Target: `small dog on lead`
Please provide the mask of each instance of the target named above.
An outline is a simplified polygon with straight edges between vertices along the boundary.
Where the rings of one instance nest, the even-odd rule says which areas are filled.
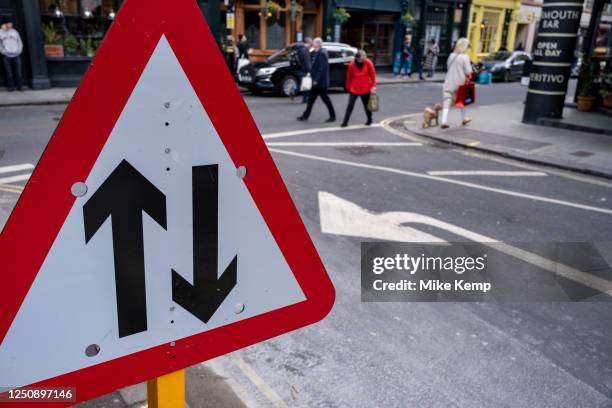
[[[439,124],[438,119],[439,113],[442,109],[442,105],[439,103],[437,103],[431,107],[426,108],[423,113],[423,119],[422,128],[428,128],[432,126],[432,122],[436,121],[434,122],[437,127]]]

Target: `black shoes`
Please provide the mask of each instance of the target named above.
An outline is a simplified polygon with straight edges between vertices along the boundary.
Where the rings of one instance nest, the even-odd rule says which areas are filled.
[[[344,122],[339,126],[343,128],[348,126],[348,123]]]
[[[301,121],[306,121],[309,119],[303,116],[300,116],[296,118],[298,119],[296,120]]]
[[[365,124],[366,126],[370,126],[372,124],[372,120],[370,117],[370,120],[369,118]]]
[[[328,123],[331,123],[336,121],[336,118],[334,117],[332,117],[328,119],[324,122]]]

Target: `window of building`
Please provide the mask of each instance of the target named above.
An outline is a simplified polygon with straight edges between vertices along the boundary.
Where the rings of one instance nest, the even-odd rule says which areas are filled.
[[[120,0],[39,0],[43,33],[43,39],[45,46],[45,53],[48,58],[62,58],[79,56],[84,57],[93,57],[101,43],[103,38],[113,21],[120,5]]]
[[[254,49],[261,49],[261,28],[260,30],[261,20],[260,13],[257,11],[246,11],[244,14],[244,20],[245,34],[247,38],[248,47]]]
[[[266,49],[282,49],[285,45],[285,41],[286,13],[280,13],[280,18],[270,18],[266,19]]]
[[[480,53],[490,53],[496,51],[497,37],[498,34],[497,31],[499,23],[500,13],[492,12],[485,12],[481,27],[481,34],[480,45],[478,51]]]

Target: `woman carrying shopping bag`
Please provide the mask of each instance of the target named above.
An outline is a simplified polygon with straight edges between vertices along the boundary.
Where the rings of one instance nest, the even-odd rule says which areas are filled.
[[[346,127],[352,113],[357,98],[361,99],[366,113],[367,119],[366,125],[371,125],[372,121],[372,111],[368,109],[370,100],[370,94],[376,90],[376,75],[373,63],[368,59],[364,50],[359,50],[353,62],[350,63],[347,70],[346,87],[349,93],[349,99],[344,118],[341,127]]]
[[[460,107],[462,119],[462,125],[466,125],[471,122],[471,118],[468,117],[463,100],[456,102],[457,92],[461,86],[465,86],[472,73],[472,67],[469,58],[466,53],[470,46],[470,44],[467,38],[460,38],[457,42],[453,51],[448,58],[447,63],[447,72],[443,86],[443,105],[442,118],[440,127],[444,129],[449,127],[448,122],[448,116],[451,105],[455,104]]]

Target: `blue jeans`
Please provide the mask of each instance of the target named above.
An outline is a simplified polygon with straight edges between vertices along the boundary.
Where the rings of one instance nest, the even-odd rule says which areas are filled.
[[[21,68],[21,63],[20,56],[12,57],[8,57],[3,55],[2,57],[6,80],[6,84],[9,89],[15,88],[15,86],[21,88],[23,85],[23,78]]]
[[[412,66],[412,60],[410,59],[402,59],[401,62],[399,72],[400,75],[410,75],[412,74],[411,70]]]

